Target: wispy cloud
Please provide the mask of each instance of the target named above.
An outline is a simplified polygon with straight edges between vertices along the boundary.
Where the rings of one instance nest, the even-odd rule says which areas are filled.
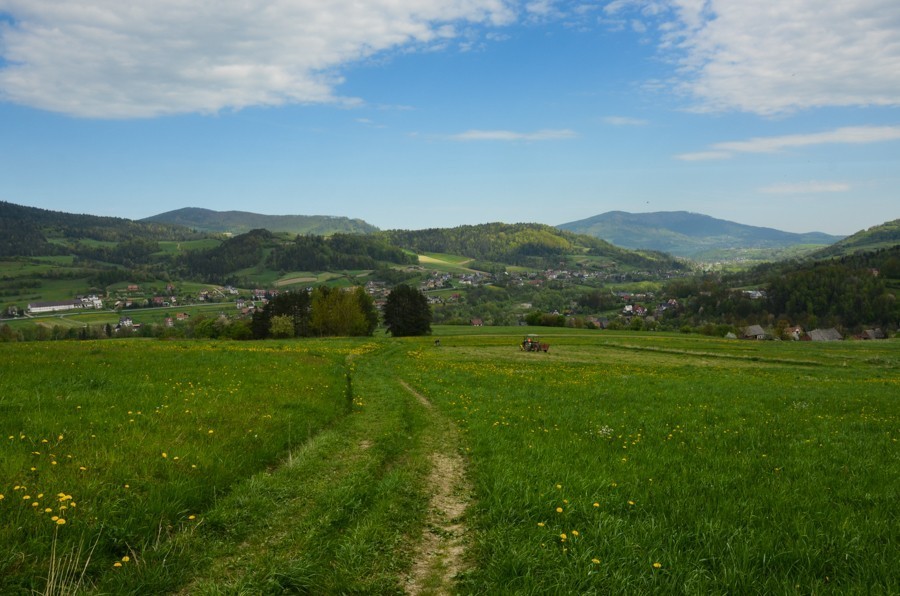
[[[855,0],[851,2],[824,2],[820,0],[756,0],[752,2],[712,0],[614,0],[605,5],[605,14],[619,22],[632,16],[644,26],[654,25],[658,33],[661,52],[680,66],[676,88],[694,98],[694,108],[701,111],[737,110],[766,115],[775,115],[803,109],[830,106],[900,106],[900,3],[893,0]]]
[[[858,127],[844,127],[824,132],[808,134],[789,135],[770,137],[758,137],[743,141],[716,143],[713,147],[718,150],[734,152],[767,153],[778,152],[788,148],[837,143],[848,144],[863,144],[895,140],[900,139],[900,126],[860,126]]]
[[[684,161],[698,161],[717,160],[728,159],[732,157],[732,153],[721,151],[705,151],[703,152],[684,153],[673,156],[677,159]]]
[[[446,137],[451,140],[460,141],[540,141],[563,140],[578,137],[574,131],[567,129],[547,129],[533,132],[520,132],[505,130],[471,130]]]
[[[0,26],[0,99],[42,109],[88,118],[133,118],[192,112],[210,113],[249,106],[331,102],[355,103],[336,94],[342,66],[386,51],[445,44],[457,34],[457,26],[474,23],[497,26],[512,23],[517,17],[508,0],[418,0],[409,3],[390,0],[295,0],[288,2],[249,3],[243,0],[220,0],[214,3],[155,0],[151,2],[122,2],[115,0],[80,0],[76,2],[35,2],[31,0],[0,0],[0,10],[12,18]]]
[[[803,194],[826,193],[835,193],[846,192],[850,190],[850,184],[839,182],[808,181],[797,183],[784,183],[776,184],[760,188],[759,191],[766,194]]]
[[[757,137],[742,141],[721,142],[712,145],[708,151],[675,155],[675,158],[685,161],[694,161],[731,158],[736,153],[776,153],[792,148],[828,144],[864,144],[900,140],[900,126],[860,126],[856,127],[844,127],[818,133],[787,135],[768,137]]]
[[[630,117],[620,116],[608,116],[601,119],[604,123],[615,126],[644,126],[649,123],[647,120]]]

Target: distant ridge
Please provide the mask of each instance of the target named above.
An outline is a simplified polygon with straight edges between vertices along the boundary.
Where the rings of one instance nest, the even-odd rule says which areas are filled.
[[[558,225],[560,229],[598,237],[615,245],[633,249],[647,249],[661,251],[686,258],[711,258],[752,249],[779,249],[799,245],[827,246],[840,240],[844,237],[817,232],[801,234],[786,232],[770,228],[745,225],[700,214],[682,211],[642,213],[631,213],[620,211],[612,211],[585,219]]]
[[[297,234],[330,235],[336,233],[351,233],[368,234],[378,231],[378,228],[360,219],[352,219],[345,217],[316,215],[312,216],[300,215],[268,215],[239,211],[217,211],[200,208],[183,208],[149,217],[139,221],[146,222],[171,223],[207,232],[225,232],[235,234],[245,233],[254,229],[266,229],[272,232],[285,232]]]

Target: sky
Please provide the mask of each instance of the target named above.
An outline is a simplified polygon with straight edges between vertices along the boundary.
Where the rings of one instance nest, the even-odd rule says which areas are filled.
[[[742,223],[790,231],[847,234],[900,217],[900,3],[896,0],[600,0],[220,0],[216,2],[174,0],[0,0],[0,200],[52,210],[138,219],[189,206],[280,215],[333,215],[362,219],[382,229],[424,229],[490,222],[563,224],[614,210],[633,212],[690,211]]]

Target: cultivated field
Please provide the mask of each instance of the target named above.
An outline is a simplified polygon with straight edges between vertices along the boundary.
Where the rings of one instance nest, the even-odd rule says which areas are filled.
[[[463,593],[898,593],[900,470],[900,352],[896,341],[827,344],[729,341],[689,336],[566,331],[541,336],[551,347],[547,354],[519,352],[520,330],[437,328],[435,338],[229,342],[104,341],[0,345],[0,494],[0,593],[26,593],[81,582],[81,590],[108,593],[427,593],[449,587]]]

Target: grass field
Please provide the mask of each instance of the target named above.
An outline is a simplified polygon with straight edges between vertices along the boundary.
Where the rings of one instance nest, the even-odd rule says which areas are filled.
[[[900,481],[900,352],[896,341],[827,344],[729,341],[692,336],[558,330],[540,336],[551,345],[549,353],[520,352],[521,328],[438,328],[431,338],[228,343],[139,341],[0,344],[0,429],[4,440],[0,470],[0,593],[44,591],[52,572],[75,560],[69,582],[96,593],[374,593],[433,592],[546,594],[599,593],[898,593]],[[449,578],[440,561],[426,561],[421,535],[440,541],[449,533],[432,518],[435,455],[461,457],[468,485],[455,491],[469,506],[451,522],[465,528],[465,553]],[[424,564],[424,589],[415,578]],[[67,583],[58,571],[55,586]]]

